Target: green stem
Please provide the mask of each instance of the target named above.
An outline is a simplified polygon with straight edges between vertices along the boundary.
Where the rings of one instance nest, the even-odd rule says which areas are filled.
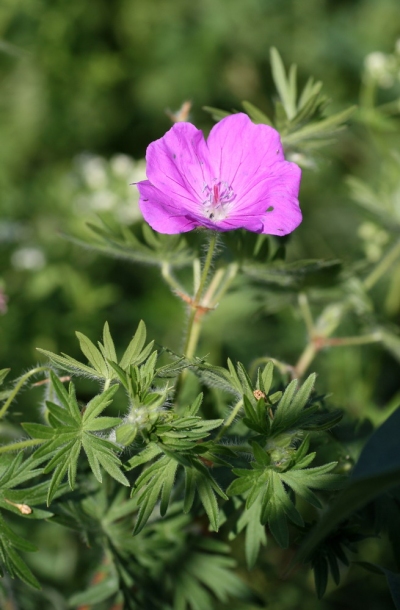
[[[210,294],[210,303],[212,306],[219,302],[225,294],[229,288],[234,278],[236,277],[239,267],[238,263],[231,263],[227,268],[225,272],[222,280],[217,289]]]
[[[9,452],[18,451],[19,449],[23,449],[29,447],[35,446],[39,444],[43,444],[47,439],[29,439],[27,440],[18,442],[6,445],[0,446],[0,454]]]
[[[15,397],[26,382],[29,378],[34,375],[43,371],[46,371],[50,368],[46,366],[41,366],[43,367],[38,367],[31,370],[21,377],[8,398],[0,410],[0,420],[4,416]]]
[[[305,293],[299,293],[298,299],[300,310],[302,316],[304,321],[309,335],[312,335],[314,331],[314,323],[308,300],[308,299]]]
[[[298,377],[302,377],[306,372],[317,353],[317,352],[326,347],[339,347],[363,345],[378,342],[382,340],[381,332],[376,332],[367,335],[351,337],[335,337],[331,338],[327,337],[315,337],[307,344],[294,368],[295,376]]]
[[[200,303],[201,298],[207,281],[217,241],[217,232],[212,232],[206,258],[200,279],[200,282],[191,307],[191,311],[188,324],[185,346],[184,347],[184,353],[187,358],[192,358],[195,352],[200,332],[200,321],[196,319],[198,311],[197,307]]]
[[[300,357],[294,368],[296,378],[297,377],[302,377],[310,365],[314,358],[318,350],[317,350],[316,346],[312,343],[307,344]]]
[[[260,365],[265,364],[272,362],[275,367],[279,370],[281,374],[286,375],[290,375],[293,379],[294,373],[294,369],[293,365],[288,364],[284,362],[268,356],[264,356],[258,358],[251,362],[249,373],[251,379],[255,374]]]
[[[194,304],[199,304],[208,276],[213,258],[216,245],[217,241],[217,232],[213,231],[210,238],[209,246],[205,262],[202,272],[199,286],[194,299]]]
[[[217,441],[223,436],[225,432],[230,426],[238,414],[241,409],[243,405],[243,399],[240,399],[236,405],[235,405],[227,419],[225,420],[224,424],[217,435],[215,439],[215,441]]]
[[[381,341],[382,340],[382,336],[380,332],[377,332],[366,335],[351,337],[340,337],[328,338],[326,341],[326,347],[341,346],[352,346],[368,344]]]
[[[172,274],[171,271],[171,265],[167,262],[163,262],[161,266],[161,272],[162,276],[174,292],[183,293],[185,292],[183,288]]]
[[[400,241],[398,241],[393,247],[383,258],[369,275],[365,278],[364,282],[364,286],[366,290],[370,290],[383,275],[385,274],[400,255]]]

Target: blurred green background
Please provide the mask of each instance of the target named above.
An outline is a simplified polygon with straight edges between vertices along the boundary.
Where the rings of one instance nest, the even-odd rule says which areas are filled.
[[[0,337],[0,367],[11,366],[13,378],[39,360],[36,346],[80,357],[74,331],[79,330],[95,340],[108,319],[118,348],[123,349],[142,317],[146,322],[151,339],[179,351],[186,312],[160,279],[157,270],[105,258],[65,240],[61,235],[83,232],[84,224],[104,212],[125,226],[138,221],[137,194],[131,182],[143,179],[145,147],[171,127],[165,109],[177,110],[185,99],[193,101],[191,120],[206,131],[213,125],[210,116],[201,109],[205,105],[227,109],[238,108],[245,98],[269,113],[274,92],[269,62],[269,47],[277,46],[286,64],[297,63],[302,86],[310,75],[324,82],[324,91],[332,100],[332,113],[358,102],[365,55],[377,51],[391,53],[400,34],[400,6],[398,0],[118,0],[24,0],[2,0],[0,7]],[[398,125],[366,135],[365,125],[358,121],[318,158],[316,170],[304,170],[301,198],[305,221],[289,240],[289,258],[337,258],[347,261],[364,256],[366,243],[357,232],[368,217],[353,204],[343,178],[351,173],[364,178],[379,172],[383,152],[399,140]],[[251,289],[244,297],[230,297],[206,324],[199,353],[210,353],[215,362],[228,356],[248,363],[267,354],[294,364],[305,344],[306,330],[295,310],[270,306]],[[393,406],[399,398],[399,366],[397,360],[377,345],[339,349],[321,353],[311,367],[319,372],[319,391],[331,393],[334,404],[361,418],[372,410]],[[344,595],[335,594],[326,602],[311,601],[308,582],[304,590],[288,588],[273,608],[298,608],[302,602],[295,595],[305,596],[307,608],[345,608]],[[382,580],[359,573],[362,587],[375,586],[376,605],[371,599],[351,603],[348,607],[382,608],[391,605]],[[383,313],[391,323],[399,322],[400,302],[398,292],[393,288],[390,304]],[[359,321],[350,319],[342,334],[358,334]],[[378,305],[387,295],[387,285],[380,285],[373,298]],[[393,99],[393,91],[382,88],[381,101]],[[29,408],[31,394],[21,397],[21,407]]]

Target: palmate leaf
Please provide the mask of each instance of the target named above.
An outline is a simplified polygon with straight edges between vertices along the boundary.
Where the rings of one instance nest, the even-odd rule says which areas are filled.
[[[114,365],[118,366],[124,371],[128,370],[130,366],[137,366],[145,362],[152,352],[154,343],[153,341],[146,345],[146,327],[143,321],[140,321],[136,332],[125,351],[119,363],[117,357],[114,344],[110,332],[108,322],[105,323],[103,331],[103,343],[98,342],[98,347],[87,337],[81,333],[76,333],[80,344],[81,350],[88,360],[88,364],[82,363],[66,354],[58,355],[43,349],[36,348],[42,353],[57,367],[76,375],[87,377],[108,382],[120,379]]]
[[[29,585],[40,590],[40,584],[17,552],[17,551],[30,552],[37,551],[36,547],[16,534],[8,525],[0,514],[0,575],[3,575],[2,565],[12,578],[17,577]]]
[[[202,395],[199,395],[187,410],[187,416],[170,415],[167,419],[157,421],[151,433],[152,442],[145,447],[140,453],[129,460],[129,468],[135,468],[156,458],[156,461],[146,468],[138,478],[132,490],[132,497],[136,499],[139,508],[139,512],[134,531],[135,535],[143,528],[159,501],[161,517],[165,515],[171,498],[178,469],[183,468],[185,475],[184,513],[190,511],[197,493],[210,521],[211,526],[214,530],[218,529],[219,510],[215,494],[226,499],[226,496],[206,467],[204,462],[225,463],[219,455],[219,447],[215,446],[215,455],[213,445],[203,441],[209,436],[211,431],[221,425],[224,420],[204,420],[196,414],[201,405]]]
[[[166,514],[172,493],[178,467],[183,467],[185,474],[185,486],[184,513],[189,512],[192,507],[196,491],[210,521],[211,528],[217,532],[219,523],[219,510],[215,493],[226,500],[227,497],[207,469],[196,456],[174,452],[169,452],[163,454],[158,460],[145,470],[138,478],[132,491],[132,495],[136,500],[139,507],[139,511],[134,530],[134,535],[140,532],[153,512],[159,499],[161,500],[160,507],[161,517]]]
[[[341,486],[342,477],[330,473],[335,468],[336,462],[313,468],[300,468],[301,463],[307,464],[314,458],[315,454],[311,454],[311,459],[307,460],[305,455],[308,447],[308,442],[303,443],[299,450],[298,460],[294,459],[293,467],[283,472],[275,466],[268,451],[264,450],[258,443],[252,442],[254,460],[251,464],[252,469],[234,469],[233,473],[239,477],[231,483],[226,493],[231,496],[241,495],[246,498],[246,510],[250,510],[257,501],[260,507],[259,520],[262,525],[268,524],[272,534],[280,546],[284,548],[288,546],[289,539],[287,519],[299,527],[304,525],[301,515],[297,510],[288,492],[287,487],[313,505],[320,507],[320,502],[311,489],[335,489]]]
[[[146,224],[142,224],[142,239],[138,238],[128,227],[119,227],[115,229],[106,224],[103,219],[99,218],[101,225],[87,224],[94,236],[94,240],[87,241],[67,236],[68,239],[86,248],[90,248],[107,255],[140,263],[160,266],[167,261],[171,266],[184,267],[191,263],[194,257],[193,251],[188,248],[186,241],[181,235],[163,235],[156,233]]]
[[[252,104],[247,101],[242,101],[242,105],[245,111],[251,119],[255,124],[266,124],[272,126],[272,122],[267,115]]]
[[[235,367],[229,358],[227,359],[228,369],[221,367],[207,364],[202,361],[195,362],[193,365],[193,370],[206,385],[210,387],[218,387],[237,397],[245,394],[251,400],[253,400],[253,391],[252,384],[247,372],[244,367],[239,361]]]
[[[274,115],[272,120],[263,111],[246,101],[242,102],[242,106],[252,120],[257,124],[273,125],[280,133],[283,146],[286,152],[302,153],[295,161],[307,167],[312,167],[315,163],[309,151],[321,148],[332,142],[338,133],[344,129],[347,121],[357,108],[353,106],[333,115],[326,117],[325,110],[329,103],[328,98],[321,92],[322,82],[314,82],[313,78],[309,79],[302,91],[298,95],[297,78],[297,65],[291,65],[287,72],[278,50],[272,47],[270,53],[272,74],[278,96],[274,103]],[[207,107],[203,108],[211,114],[214,120],[218,121],[233,113],[214,108]]]
[[[249,509],[245,509],[244,503],[239,501],[239,498],[234,498],[234,501],[238,503],[237,511],[239,512],[239,516],[236,521],[234,527],[229,534],[229,540],[234,539],[240,532],[245,531],[245,554],[247,566],[249,570],[253,569],[256,563],[260,550],[261,546],[266,545],[267,541],[267,537],[265,527],[261,522],[261,511],[262,507],[260,499],[258,497]]]
[[[96,432],[108,429],[117,425],[121,422],[120,418],[104,417],[99,417],[100,413],[110,404],[118,386],[113,386],[90,401],[82,413],[76,400],[74,387],[71,383],[68,393],[57,377],[51,372],[51,381],[61,406],[51,402],[47,402],[49,426],[45,426],[38,424],[23,424],[24,429],[34,438],[37,436],[46,441],[35,452],[31,458],[48,461],[43,473],[53,472],[47,496],[47,505],[50,503],[60,486],[66,474],[68,474],[69,487],[74,488],[79,457],[82,449],[86,455],[91,469],[96,478],[101,482],[102,478],[101,467],[120,483],[124,485],[129,485],[128,481],[119,468],[122,464],[116,454],[119,449],[115,444],[97,436]]]
[[[24,455],[21,450],[10,462],[5,462],[4,457],[0,463],[0,490],[4,490],[11,489],[39,475],[43,472],[43,469],[38,467],[44,460],[34,459],[32,455],[23,462]]]
[[[250,589],[239,579],[233,569],[236,565],[235,560],[228,556],[230,548],[223,543],[212,540],[203,539],[201,543],[196,545],[187,555],[184,562],[175,570],[173,582],[174,586],[174,599],[173,606],[174,610],[208,610],[214,607],[213,602],[215,598],[225,605],[231,597],[242,599],[248,599],[252,597]]]
[[[45,510],[34,508],[36,505],[45,503],[48,486],[47,481],[34,486],[15,489],[18,486],[41,474],[44,468],[37,468],[45,460],[41,459],[35,459],[31,456],[23,462],[23,452],[19,452],[3,470],[0,475],[0,507],[28,519],[39,519],[48,518],[52,516],[50,512]],[[66,490],[60,489],[59,494]]]

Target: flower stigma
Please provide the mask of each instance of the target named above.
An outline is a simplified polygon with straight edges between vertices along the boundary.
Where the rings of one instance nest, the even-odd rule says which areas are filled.
[[[226,182],[214,180],[212,186],[206,184],[203,189],[203,194],[204,192],[206,197],[203,203],[205,216],[211,220],[217,221],[226,219],[231,208],[228,204],[234,201],[236,196],[231,186],[229,186]]]

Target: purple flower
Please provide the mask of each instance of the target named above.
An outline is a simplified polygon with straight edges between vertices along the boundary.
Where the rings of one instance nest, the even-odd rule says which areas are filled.
[[[189,122],[176,123],[163,137],[149,145],[146,155],[148,180],[137,183],[140,194],[139,206],[145,219],[153,229],[161,233],[171,234],[185,232],[201,227],[219,231],[227,231],[242,228],[258,233],[285,235],[293,231],[302,220],[298,199],[301,171],[297,164],[285,161],[278,131],[266,125],[256,125],[242,112],[225,118],[213,127],[206,142],[201,131]]]

